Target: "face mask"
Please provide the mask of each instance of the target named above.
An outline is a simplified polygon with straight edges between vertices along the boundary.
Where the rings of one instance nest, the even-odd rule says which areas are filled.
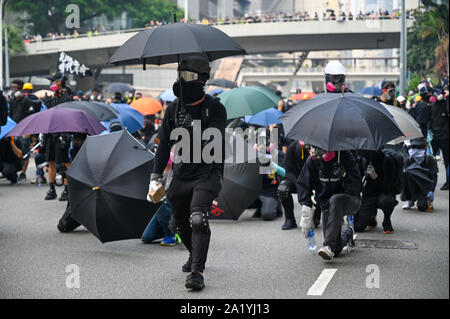
[[[336,155],[336,153],[334,152],[328,152],[323,156],[322,157],[322,158],[324,162],[328,162],[334,159]]]
[[[435,96],[431,96],[429,100],[430,103],[433,103],[437,101],[436,97]]]
[[[339,93],[343,91],[345,91],[346,87],[345,82],[344,83],[345,79],[342,75],[341,78],[342,79],[336,79],[334,82],[331,78],[331,76],[327,75],[326,76],[326,89],[328,93]]]
[[[20,98],[22,96],[22,92],[20,91],[16,91],[14,94],[15,98]]]
[[[52,92],[56,92],[58,90],[58,86],[55,84],[53,84],[49,87]]]
[[[191,81],[187,82],[182,79],[181,78],[182,94],[182,99],[185,104],[191,104],[203,98],[205,94],[204,90],[204,86],[202,82],[198,81]],[[179,98],[181,97],[180,88],[180,82],[178,81],[173,84],[173,91],[175,95]]]

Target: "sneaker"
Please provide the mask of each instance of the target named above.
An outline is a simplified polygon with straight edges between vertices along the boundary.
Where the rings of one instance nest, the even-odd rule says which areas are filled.
[[[334,258],[334,253],[332,252],[330,247],[328,246],[324,246],[323,248],[319,249],[318,254],[321,257],[326,260],[332,260],[333,256]]]
[[[19,181],[22,180],[26,180],[26,176],[25,173],[21,172],[19,175],[18,181],[19,179]]]
[[[12,180],[14,181],[10,181],[11,186],[12,185],[14,185],[18,184],[18,181],[17,180]]]
[[[36,179],[32,179],[30,182],[30,184],[34,184],[38,183],[39,178],[35,178]]]
[[[160,244],[164,246],[172,246],[176,245],[177,241],[176,242],[175,236],[165,236],[162,240]]]
[[[447,181],[444,185],[443,183],[443,186],[439,189],[443,191],[445,190],[449,190],[449,183]]]
[[[377,226],[377,222],[376,217],[375,217],[371,218],[371,219],[368,224],[368,228],[371,229],[375,229]]]
[[[195,290],[201,290],[205,287],[203,275],[199,273],[201,272],[192,272],[191,274],[187,276],[186,280],[185,287],[188,288]]]
[[[45,200],[52,200],[56,198],[57,196],[57,194],[54,188],[50,188],[46,195]]]
[[[403,210],[407,210],[411,209],[414,205],[414,202],[410,201],[406,201],[402,208]]]
[[[68,196],[68,191],[67,187],[65,187],[63,193],[62,191],[60,198],[59,196],[59,201],[68,201],[69,197]]]
[[[282,226],[281,229],[283,230],[287,230],[297,228],[296,220],[293,218],[286,218],[285,222]]]
[[[191,272],[192,259],[191,255],[190,255],[187,261],[182,267],[182,271],[185,272]]]
[[[382,226],[383,224],[383,230],[385,234],[390,234],[394,232],[394,230],[392,226],[391,220],[387,220],[389,221],[383,221]]]

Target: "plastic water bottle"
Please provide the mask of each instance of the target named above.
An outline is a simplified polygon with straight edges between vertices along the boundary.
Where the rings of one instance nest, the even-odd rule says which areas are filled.
[[[354,229],[354,215],[349,215],[347,218],[348,223],[348,227],[352,227],[350,228]]]
[[[311,251],[315,251],[316,249],[316,242],[314,234],[314,230],[312,229],[310,229],[308,233],[308,249]]]

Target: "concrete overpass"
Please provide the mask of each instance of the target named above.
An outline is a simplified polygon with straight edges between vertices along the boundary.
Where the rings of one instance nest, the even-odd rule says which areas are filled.
[[[250,24],[222,25],[216,27],[232,37],[246,49],[249,54],[309,51],[364,49],[398,48],[400,44],[400,34],[401,24],[400,20],[355,20],[353,21],[312,21],[290,22],[274,22]],[[27,54],[16,55],[11,58],[11,76],[45,75],[52,71],[56,71],[57,57],[59,51],[64,51],[93,69],[100,69],[112,66],[105,63],[111,56],[123,43],[142,29],[85,37],[35,42],[26,45]],[[413,23],[410,19],[407,23]]]

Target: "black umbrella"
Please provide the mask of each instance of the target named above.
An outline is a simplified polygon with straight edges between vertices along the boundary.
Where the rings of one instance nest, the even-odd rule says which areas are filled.
[[[403,189],[401,197],[402,200],[416,200],[425,197],[428,192],[431,188],[433,184],[433,180],[429,176],[430,170],[421,166],[418,162],[414,162],[407,167],[406,166],[403,176]]]
[[[78,109],[86,112],[90,114],[99,121],[108,121],[115,118],[118,118],[119,114],[114,108],[105,103],[98,102],[78,101],[72,101],[70,102],[66,102],[58,105],[57,107],[65,108]]]
[[[159,206],[149,203],[146,199],[150,174],[152,170],[154,155],[128,132],[124,130],[114,133],[88,137],[76,157],[68,171],[69,181],[69,196],[72,208],[72,217],[83,225],[103,243],[118,240],[140,238],[147,225]]]
[[[243,145],[245,153],[241,153],[242,157],[235,154],[243,150],[234,148],[232,153],[228,148],[228,155],[225,161],[224,168],[224,174],[222,184],[222,188],[217,198],[214,200],[210,216],[211,219],[226,219],[237,220],[246,208],[258,197],[262,190],[262,176],[259,171],[260,166],[256,159],[256,152],[244,141],[239,137],[234,137],[241,140],[241,144],[237,143],[234,145]]]
[[[235,88],[236,86],[236,84],[232,81],[224,79],[214,79],[207,82],[207,85],[214,86],[216,86],[224,88]]]
[[[195,24],[173,23],[142,31],[132,37],[128,40],[116,51],[108,62],[116,65],[143,64],[145,69],[145,64],[151,64],[160,65],[170,63],[181,62],[185,56],[200,55],[207,57],[211,61],[229,56],[246,54],[244,49],[227,35],[223,32],[211,26]]]
[[[333,93],[325,93],[303,102],[301,107],[295,107],[286,112],[281,119],[287,138],[299,140],[327,151],[352,150],[358,149],[371,150],[377,150],[390,141],[403,135],[392,115],[378,102],[350,93],[337,94]]]
[[[129,91],[133,91],[135,89],[128,84],[120,82],[114,82],[116,83],[111,83],[105,90],[105,92],[110,93],[120,92],[121,93]]]

